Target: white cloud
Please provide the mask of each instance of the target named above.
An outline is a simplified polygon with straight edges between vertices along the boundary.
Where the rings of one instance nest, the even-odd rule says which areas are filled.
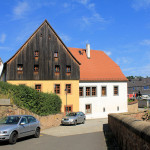
[[[144,41],[140,42],[141,45],[150,45],[150,40],[142,40]]]
[[[109,57],[112,53],[109,51],[104,51]]]
[[[61,37],[62,41],[68,42],[72,39],[67,35],[63,34],[60,34],[60,39]]]
[[[85,5],[90,1],[88,0],[75,0],[78,2],[84,5]]]
[[[13,19],[19,19],[24,17],[25,15],[29,10],[29,4],[26,2],[20,2],[17,4],[18,5],[14,7],[13,12]]]
[[[123,64],[130,64],[131,63],[131,59],[129,58],[124,57],[121,57],[117,58],[116,62],[118,65]]]
[[[133,2],[132,6],[135,10],[146,9],[150,7],[150,0],[133,0]]]
[[[4,43],[6,38],[6,34],[3,33],[0,37],[0,43]]]
[[[0,50],[10,50],[11,48],[10,47],[6,47],[0,46]]]

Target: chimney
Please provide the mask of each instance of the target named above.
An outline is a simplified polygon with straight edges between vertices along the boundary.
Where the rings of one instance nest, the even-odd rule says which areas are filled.
[[[86,44],[86,54],[88,59],[90,59],[90,44]]]

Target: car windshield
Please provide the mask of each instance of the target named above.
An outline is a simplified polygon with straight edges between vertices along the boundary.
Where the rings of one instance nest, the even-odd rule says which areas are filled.
[[[21,117],[15,116],[10,116],[0,119],[0,124],[18,124],[19,121]]]
[[[70,113],[65,116],[76,116],[78,114],[76,113]]]

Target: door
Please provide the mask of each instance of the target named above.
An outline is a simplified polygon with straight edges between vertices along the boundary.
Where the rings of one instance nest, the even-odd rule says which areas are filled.
[[[22,118],[19,125],[19,137],[22,137],[30,135],[30,124],[29,126],[28,120],[26,116],[22,117]]]

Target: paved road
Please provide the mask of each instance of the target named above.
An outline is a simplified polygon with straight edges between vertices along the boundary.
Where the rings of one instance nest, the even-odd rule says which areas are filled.
[[[48,150],[74,150],[85,150],[83,149],[90,150],[107,150],[106,142],[105,141],[104,134],[102,130],[103,128],[103,124],[107,123],[107,119],[98,119],[94,120],[88,120],[84,125],[70,126],[60,126],[55,128],[51,128],[47,130],[42,131],[41,135],[38,139],[30,137],[19,140],[15,145],[9,145],[6,143],[0,143],[0,150]]]

